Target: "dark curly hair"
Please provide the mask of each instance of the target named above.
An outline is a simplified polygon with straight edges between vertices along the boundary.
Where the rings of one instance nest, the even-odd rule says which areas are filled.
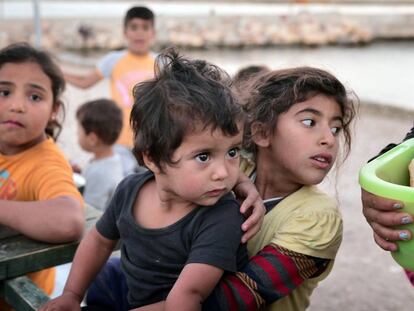
[[[149,156],[156,165],[162,170],[161,163],[173,164],[172,159],[173,152],[180,146],[186,134],[194,130],[200,125],[204,128],[221,129],[226,135],[233,136],[238,134],[240,129],[240,122],[243,118],[242,108],[236,101],[229,86],[230,82],[229,76],[218,67],[201,60],[190,60],[180,56],[175,49],[170,49],[158,56],[156,63],[156,72],[154,78],[143,82],[134,87],[134,104],[132,109],[130,121],[134,134],[134,151],[139,163],[143,164],[143,153]]]

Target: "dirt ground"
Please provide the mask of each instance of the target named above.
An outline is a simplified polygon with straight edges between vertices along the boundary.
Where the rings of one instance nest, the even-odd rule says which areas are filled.
[[[377,310],[412,310],[414,302],[414,289],[410,285],[400,267],[396,264],[388,253],[383,251],[373,242],[372,233],[361,212],[360,191],[357,181],[358,171],[363,164],[389,142],[399,142],[411,127],[414,119],[414,110],[404,111],[367,105],[361,105],[356,125],[352,151],[348,159],[339,170],[337,176],[336,187],[344,220],[344,233],[343,242],[338,254],[335,266],[331,274],[316,290],[312,297],[310,310],[356,310],[360,311]],[[334,189],[335,178],[331,179],[329,185],[324,185],[328,189]]]
[[[361,212],[360,191],[358,184],[358,172],[361,166],[384,146],[390,142],[399,142],[411,126],[414,119],[414,110],[408,111],[403,111],[391,108],[385,108],[369,104],[361,104],[355,128],[352,152],[346,161],[336,174],[332,174],[328,182],[322,185],[327,191],[339,199],[344,220],[344,238],[332,273],[314,292],[309,310],[313,311],[344,310],[362,311],[379,310],[389,310],[408,311],[413,309],[414,301],[414,290],[406,279],[400,267],[395,263],[390,255],[377,247],[373,242],[372,233]],[[68,86],[65,96],[67,106],[66,119],[60,139],[60,144],[69,159],[82,165],[86,163],[88,155],[79,149],[76,139],[76,123],[74,117],[74,112],[79,104],[87,100],[108,96],[108,82],[102,82],[91,89],[84,91]]]

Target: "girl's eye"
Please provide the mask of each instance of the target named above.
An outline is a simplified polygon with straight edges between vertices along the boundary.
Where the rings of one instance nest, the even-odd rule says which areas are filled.
[[[199,154],[195,157],[196,161],[201,162],[199,163],[204,163],[208,161],[210,157],[209,156],[207,153],[202,153],[200,154]]]
[[[311,127],[315,124],[314,120],[310,119],[304,119],[306,120],[302,120],[302,122],[305,126],[310,127]]]
[[[337,135],[341,132],[342,128],[340,127],[333,127],[332,129],[331,127],[331,132],[335,135]]]
[[[5,97],[9,95],[10,93],[10,91],[8,90],[0,90],[0,95],[1,97]]]
[[[238,157],[240,149],[237,147],[238,148],[233,148],[228,151],[228,154],[229,158],[233,159]]]
[[[29,99],[32,101],[40,101],[42,99],[39,95],[35,94],[31,94],[30,96],[29,94]]]

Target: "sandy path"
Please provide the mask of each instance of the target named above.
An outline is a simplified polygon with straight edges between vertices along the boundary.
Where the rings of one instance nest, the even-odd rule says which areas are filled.
[[[368,159],[389,142],[400,140],[411,126],[414,119],[414,111],[403,111],[368,105],[361,105],[355,131],[353,149],[349,157],[336,176],[332,175],[329,182],[322,186],[335,196],[335,183],[337,188],[344,220],[344,239],[333,271],[326,281],[316,290],[312,298],[310,310],[356,310],[360,311],[369,310],[411,310],[414,303],[414,290],[406,280],[399,266],[393,261],[391,256],[378,248],[373,242],[372,234],[361,213],[360,192],[357,180],[358,170]],[[83,165],[89,157],[77,146],[74,112],[79,104],[87,100],[108,96],[108,82],[102,82],[91,89],[84,91],[68,86],[65,96],[67,107],[67,116],[59,143],[68,157]]]

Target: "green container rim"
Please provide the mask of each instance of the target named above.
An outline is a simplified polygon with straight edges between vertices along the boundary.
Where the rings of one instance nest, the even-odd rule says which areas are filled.
[[[385,164],[403,155],[408,151],[414,148],[414,138],[412,138],[395,147],[362,167],[359,173],[359,183],[363,189],[376,195],[395,200],[409,202],[414,202],[414,188],[389,182],[380,178],[377,173]],[[408,165],[407,170],[408,172]]]

